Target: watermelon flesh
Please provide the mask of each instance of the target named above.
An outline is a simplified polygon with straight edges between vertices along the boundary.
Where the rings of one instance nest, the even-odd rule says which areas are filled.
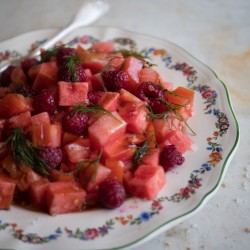
[[[98,205],[98,189],[108,179],[114,179],[126,188],[127,195],[149,200],[155,199],[166,184],[166,174],[160,163],[160,155],[166,145],[174,145],[182,155],[191,149],[193,143],[190,135],[186,133],[186,123],[193,114],[194,96],[194,91],[184,87],[174,87],[174,84],[161,76],[156,68],[150,66],[142,59],[115,49],[114,42],[108,41],[95,43],[87,49],[78,45],[76,49],[76,55],[86,75],[83,82],[73,82],[59,81],[58,76],[59,62],[54,55],[49,60],[31,67],[27,72],[18,66],[13,70],[10,77],[11,81],[8,86],[0,87],[0,148],[4,147],[5,143],[13,129],[21,128],[26,140],[32,145],[35,153],[37,149],[61,149],[62,155],[59,164],[52,169],[49,165],[50,158],[44,167],[49,171],[46,177],[35,168],[16,161],[13,152],[8,151],[0,156],[0,209],[9,209],[15,196],[15,192],[28,197],[32,206],[53,216],[66,213],[80,212],[88,205]],[[18,84],[25,90],[33,91],[33,95],[38,95],[43,89],[53,89],[55,95],[56,111],[52,114],[46,109],[49,105],[41,112],[36,111],[31,97],[23,93],[12,92]],[[62,126],[62,121],[69,112],[77,112],[76,108],[86,107],[86,132],[79,134]],[[114,82],[121,81],[120,86],[124,86],[118,91],[113,91],[104,85],[106,80],[102,75],[107,69],[117,73],[121,70],[125,79],[126,85],[122,84],[123,79],[119,79],[118,75],[111,74]],[[153,116],[152,103],[161,96],[163,103],[168,103],[169,113],[159,117]],[[138,158],[138,152],[148,143],[147,148]],[[145,83],[150,83],[148,89],[140,90],[139,86],[146,86]],[[78,126],[82,121],[72,121],[71,125]],[[176,107],[173,113],[169,107]],[[155,84],[158,90],[152,89]],[[161,95],[157,91],[164,91]],[[51,158],[58,156],[54,154]],[[89,101],[93,100],[94,104]]]

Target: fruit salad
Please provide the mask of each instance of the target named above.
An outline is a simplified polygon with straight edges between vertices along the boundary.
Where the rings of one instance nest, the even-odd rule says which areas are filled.
[[[12,203],[53,215],[83,211],[94,206],[110,209],[114,209],[122,205],[125,200],[134,197],[149,200],[155,199],[166,183],[168,172],[181,165],[185,160],[183,154],[192,147],[192,141],[187,132],[193,132],[187,123],[193,112],[194,92],[187,88],[174,86],[157,71],[157,67],[139,53],[125,50],[115,50],[114,44],[110,41],[97,43],[86,49],[79,45],[73,48],[66,45],[59,45],[47,51],[41,51],[41,59],[26,58],[21,61],[20,66],[10,66],[0,74],[0,209],[10,209]]]

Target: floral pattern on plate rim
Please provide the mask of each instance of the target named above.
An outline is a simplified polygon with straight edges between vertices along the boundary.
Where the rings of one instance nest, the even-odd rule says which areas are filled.
[[[102,225],[96,228],[87,228],[82,230],[79,228],[73,230],[66,227],[64,229],[60,228],[56,228],[54,232],[46,236],[40,236],[34,233],[25,233],[24,230],[18,227],[17,223],[8,223],[0,221],[0,232],[9,228],[13,237],[24,242],[36,244],[46,243],[59,238],[64,232],[70,238],[74,238],[82,240],[92,240],[98,237],[103,237],[107,235],[109,231],[114,229],[115,223],[118,223],[122,225],[137,225],[149,220],[160,212],[164,207],[164,202],[180,202],[191,197],[202,184],[202,175],[216,167],[223,159],[223,149],[218,141],[219,137],[222,137],[226,134],[229,127],[229,122],[225,113],[219,109],[216,108],[216,101],[218,96],[217,92],[208,85],[195,84],[198,79],[197,72],[193,67],[184,62],[172,63],[172,56],[164,49],[151,47],[149,48],[145,48],[139,52],[148,57],[153,56],[160,57],[161,60],[168,69],[178,71],[186,77],[188,83],[187,87],[188,87],[201,94],[204,106],[204,114],[213,115],[218,119],[215,123],[215,130],[211,136],[205,139],[207,145],[206,149],[209,153],[207,161],[202,164],[199,169],[193,170],[185,187],[183,187],[176,193],[169,197],[159,197],[151,202],[150,209],[142,212],[136,217],[130,214],[109,219]],[[98,39],[90,35],[86,35],[82,36],[78,36],[71,40],[67,45],[72,46],[77,44],[90,45],[100,41]],[[136,51],[137,49],[136,43],[133,39],[120,37],[112,40],[118,46]],[[7,50],[0,53],[0,61],[5,60],[19,56],[20,52]],[[40,45],[44,43],[47,39],[43,39],[32,44],[29,51],[36,49]]]

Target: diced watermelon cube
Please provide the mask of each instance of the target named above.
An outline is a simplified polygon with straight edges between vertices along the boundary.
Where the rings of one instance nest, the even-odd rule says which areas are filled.
[[[95,51],[108,52],[112,52],[114,49],[114,43],[110,41],[106,41],[104,42],[99,42],[92,45],[89,49],[90,50]]]
[[[90,78],[90,82],[91,80],[93,90],[98,91],[98,90],[103,91],[105,90],[105,85],[103,80],[102,75],[101,73],[95,73],[97,74],[93,74]]]
[[[121,89],[119,93],[120,93],[120,101],[121,103],[128,102],[138,103],[138,107],[139,106],[144,104],[144,102],[134,95],[128,91],[124,89]]]
[[[78,184],[73,182],[52,182],[54,183],[49,183],[46,193],[46,199],[47,207],[49,214],[53,215],[54,216],[60,214],[76,212],[78,212],[82,210],[83,204],[85,200],[86,195],[86,191],[81,188],[80,188]]]
[[[142,68],[138,73],[139,78],[139,82],[141,83],[149,81],[156,83],[160,82],[159,81],[159,73],[157,71],[150,67],[146,67],[148,68]]]
[[[47,146],[55,148],[60,147],[61,145],[62,128],[60,123],[55,123],[57,124],[47,124],[35,125],[31,125],[29,131],[30,131],[32,143],[37,147],[45,147]]]
[[[41,178],[41,179],[31,184],[29,188],[29,194],[33,205],[37,207],[37,208],[44,209],[46,208],[46,194],[47,188],[49,184],[49,181],[45,178]]]
[[[40,178],[41,180],[41,176],[28,166],[22,166],[24,165],[18,167],[20,168],[18,175],[18,176],[16,179],[16,183],[19,190],[24,191],[28,190],[32,183],[37,182]]]
[[[136,147],[132,147],[128,142],[126,139],[126,137],[123,137],[119,138],[113,142],[106,145],[103,149],[103,157],[106,159],[111,159],[120,160],[125,162],[130,160],[132,159],[136,149]]]
[[[70,83],[68,82],[67,82],[62,81],[58,82],[58,98],[59,106],[70,106],[79,104],[87,100],[88,86],[88,82],[74,82]]]
[[[80,170],[80,174],[79,176],[80,182],[83,188],[89,192],[96,191],[97,191],[98,187],[109,175],[111,171],[110,169],[106,167],[101,164],[98,164],[96,167],[95,163],[93,164],[92,164],[86,168],[81,168]]]
[[[58,79],[57,75],[58,71],[58,67],[56,62],[45,62],[47,63],[42,63],[38,69],[39,70],[35,78],[32,88],[37,91],[41,91],[43,89],[52,88],[56,87],[57,79]],[[31,74],[30,72],[29,74]]]
[[[43,112],[32,116],[31,119],[31,124],[34,125],[41,125],[48,124],[52,123],[50,121],[50,117],[48,112]]]
[[[128,179],[127,184],[128,189],[131,194],[137,197],[144,198],[150,200],[151,200],[155,199],[160,190],[162,189],[166,182],[165,174],[163,169],[161,166],[141,165],[136,169],[136,170],[133,177]]]
[[[105,92],[102,96],[98,103],[98,105],[99,105],[105,109],[111,112],[112,112],[116,111],[119,105],[119,99],[120,97],[119,93],[115,92]]]
[[[12,128],[20,128],[18,127],[27,128],[31,123],[31,115],[30,111],[26,111],[26,112],[13,116],[10,118],[9,118],[7,122],[8,122],[8,126]]]
[[[128,88],[130,92],[134,93],[138,86],[139,82],[139,77],[138,73],[139,73],[143,66],[143,65],[142,61],[132,56],[129,56],[125,61],[123,66],[123,70],[127,72],[129,77],[129,84]]]
[[[0,100],[0,118],[9,118],[15,115],[26,112],[27,111],[31,111],[33,110],[32,103],[32,99],[27,97],[22,96],[24,95],[11,93],[9,94],[7,94],[4,98]]]
[[[108,178],[113,179],[113,178],[117,180],[118,182],[122,184],[123,183],[124,167],[125,165],[123,161],[111,159],[106,159],[105,162],[105,167],[109,168],[111,171],[108,176]]]
[[[87,139],[79,137],[78,139],[68,144],[63,147],[65,151],[67,157],[70,162],[75,163],[79,162],[79,161],[84,159],[88,159],[90,155],[90,143],[89,139]]]
[[[147,109],[144,105],[138,106],[138,103],[136,102],[128,102],[120,105],[119,109],[119,113],[122,118],[127,122],[127,131],[138,134],[143,134],[145,131],[148,125],[149,121],[147,118],[148,114],[148,110]]]
[[[91,142],[91,147],[92,145],[94,149],[100,150],[106,145],[109,143],[113,143],[116,140],[121,137],[125,135],[126,127],[127,123],[121,118],[117,112],[112,112],[113,116],[109,115],[101,115],[88,129],[89,134],[89,138]]]
[[[21,85],[19,84],[23,85],[27,83],[27,77],[24,72],[22,68],[21,67],[17,67],[13,69],[11,73],[11,79],[12,83],[18,84]]]
[[[16,181],[7,176],[1,173],[0,174],[0,209],[9,209],[12,202],[16,185]]]
[[[153,123],[155,136],[157,142],[160,143],[166,140],[166,139],[171,132],[175,130],[179,130],[180,128],[181,122],[177,119],[173,117],[173,120],[170,116],[167,120],[163,118],[157,119],[153,119]]]
[[[166,138],[161,144],[161,146],[168,145],[175,145],[177,150],[183,154],[184,153],[191,148],[191,147],[193,143],[191,139],[185,133],[180,130],[173,130],[175,131],[171,131]]]
[[[94,74],[99,73],[107,63],[108,62],[108,58],[107,60],[108,53],[107,52],[95,51],[82,51],[78,53],[78,55],[80,58],[81,65],[82,65],[84,69],[90,69],[93,75]]]
[[[175,95],[166,92],[166,98],[168,102],[173,104],[184,105],[178,111],[182,116],[184,119],[185,120],[192,116],[193,107],[194,97],[194,91],[188,88],[180,86],[181,87],[177,87],[174,91]]]
[[[147,154],[144,155],[141,160],[142,164],[147,165],[155,166],[159,166],[159,159],[160,149],[158,148],[150,148],[147,153]]]

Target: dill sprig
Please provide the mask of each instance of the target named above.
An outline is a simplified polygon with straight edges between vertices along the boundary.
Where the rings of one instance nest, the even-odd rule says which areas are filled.
[[[66,60],[67,61],[65,65],[69,72],[72,80],[73,81],[75,82],[77,80],[76,73],[76,65],[80,63],[80,59],[78,55],[72,55],[68,56],[64,56],[64,57]]]
[[[59,50],[60,49],[65,46],[63,45],[57,45],[59,46],[55,46],[52,48],[41,52],[41,62],[45,62],[49,61],[51,57],[55,56]]]
[[[111,57],[108,62],[102,69],[100,72],[101,73],[102,73],[109,69],[111,66],[114,59],[120,58],[122,57],[116,56],[112,57]]]
[[[109,111],[100,106],[101,105],[90,103],[90,102],[88,103],[84,102],[84,103],[74,106],[72,110],[74,112],[79,112],[92,113],[98,115],[98,114],[102,114],[107,115],[112,117],[121,123],[121,121],[114,115]]]
[[[155,114],[152,109],[151,106],[147,105],[146,107],[148,108],[149,112],[149,118],[152,119],[158,119],[163,118],[168,119],[170,116],[171,118],[172,119],[177,119],[185,124],[194,135],[196,135],[196,134],[188,124],[178,110],[181,108],[186,106],[190,101],[189,101],[185,104],[175,104],[167,102],[165,99],[161,98],[157,98],[154,100],[158,100],[160,101],[167,107],[167,111],[161,113],[157,113]],[[179,96],[179,95],[175,93],[175,94]],[[190,100],[187,98],[186,98],[186,99]]]
[[[125,58],[130,57],[128,56],[132,56],[142,61],[143,63],[143,67],[149,67],[156,66],[156,64],[154,64],[148,61],[149,60],[151,60],[150,57],[143,55],[143,53],[141,52],[130,50],[123,49],[119,50],[113,51],[113,53],[121,53],[124,57]]]
[[[136,57],[136,58],[141,60],[145,60],[146,58],[149,59],[149,57],[143,55],[142,53],[135,51],[123,49],[119,49],[121,50],[116,50],[112,52],[115,53],[120,53],[126,58],[130,56]]]
[[[38,156],[35,150],[35,148],[29,140],[25,138],[25,136],[21,128],[16,128],[14,129],[13,129],[11,134],[9,138],[7,139],[6,144],[10,146],[12,154],[14,158],[17,162],[21,164],[25,164],[26,166],[30,167],[35,171],[45,176],[49,175],[45,168],[46,164],[46,163],[43,159]]]
[[[102,155],[102,151],[100,151],[100,152],[96,159],[90,160],[91,159],[81,160],[81,161],[77,163],[78,168],[77,170],[78,172],[81,168],[82,169],[81,171],[87,175],[85,180],[84,187],[86,187],[89,183],[91,181],[92,177],[96,178],[97,169]]]
[[[140,165],[141,161],[141,159],[149,152],[150,144],[151,140],[152,142],[152,136],[149,136],[143,143],[140,147],[137,148],[135,152],[132,160],[133,164],[133,170],[134,170]]]

